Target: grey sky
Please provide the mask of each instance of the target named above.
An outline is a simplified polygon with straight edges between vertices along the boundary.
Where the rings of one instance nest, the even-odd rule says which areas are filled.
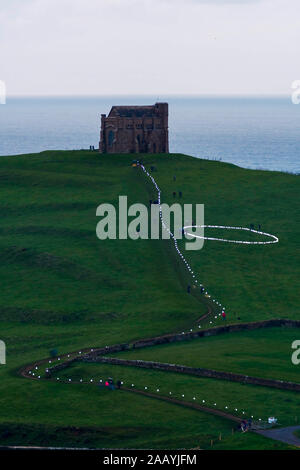
[[[0,80],[5,80],[8,94],[168,94],[176,93],[183,94],[289,93],[291,82],[300,78],[299,54],[300,34],[300,0],[2,0],[0,8]]]

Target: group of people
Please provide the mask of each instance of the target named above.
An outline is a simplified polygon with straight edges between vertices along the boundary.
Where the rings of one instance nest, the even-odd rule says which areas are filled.
[[[119,379],[115,384],[113,379],[110,376],[108,379],[104,381],[104,384],[101,380],[101,383],[99,385],[101,389],[103,386],[110,389],[111,390],[115,390],[115,388],[120,389],[122,385],[122,383]]]
[[[179,198],[182,198],[182,191],[180,191],[178,192]],[[173,198],[175,198],[177,193],[174,191],[173,192]],[[176,175],[173,175],[173,180],[175,183],[176,179]]]
[[[255,230],[255,225],[254,224],[250,224],[250,228],[251,230]],[[261,231],[261,224],[258,224],[258,226],[257,230],[260,231]]]

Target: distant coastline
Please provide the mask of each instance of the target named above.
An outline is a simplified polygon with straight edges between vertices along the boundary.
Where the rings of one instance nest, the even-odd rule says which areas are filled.
[[[289,95],[268,96],[249,95],[241,96],[182,96],[167,95],[119,96],[70,96],[48,97],[8,97],[6,105],[0,107],[0,156],[29,153],[58,149],[66,150],[87,148],[91,145],[98,146],[100,126],[100,114],[107,112],[113,104],[147,104],[158,99],[168,99],[170,106],[170,152],[188,154],[196,157],[219,160],[247,168],[283,171],[293,173],[300,173],[300,134],[299,130],[300,106],[292,105]]]

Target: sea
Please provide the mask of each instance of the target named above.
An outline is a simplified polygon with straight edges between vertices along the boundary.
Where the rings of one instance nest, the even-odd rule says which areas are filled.
[[[170,152],[187,154],[196,157],[229,162],[246,168],[271,170],[295,173],[300,173],[300,105],[293,104],[290,96],[267,97],[255,96],[241,96],[235,97],[213,96],[128,96],[124,96],[52,97],[8,97],[5,104],[0,106],[0,156],[33,153],[54,149],[68,150],[73,149],[87,149],[91,144],[98,148],[101,114],[108,114],[113,105],[131,105],[152,104],[158,101],[169,103]]]

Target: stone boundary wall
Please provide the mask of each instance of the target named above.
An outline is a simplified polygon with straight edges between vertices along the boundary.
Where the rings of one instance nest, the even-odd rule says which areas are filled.
[[[273,327],[278,327],[283,326],[300,328],[300,321],[295,320],[277,319],[241,324],[226,325],[218,327],[214,327],[209,329],[201,330],[193,332],[174,334],[168,334],[163,336],[146,339],[137,341],[132,344],[132,348],[134,349],[163,344],[179,341],[183,341],[201,337],[217,335],[220,334],[246,330],[250,330],[262,328]]]
[[[260,378],[227,372],[216,371],[211,369],[199,368],[194,368],[181,365],[139,360],[129,360],[106,357],[89,357],[87,356],[83,358],[83,362],[90,362],[107,363],[115,365],[129,366],[173,372],[203,377],[232,381],[246,384],[250,384],[270,387],[280,389],[296,391],[300,391],[300,384],[278,380]]]
[[[90,355],[91,354],[97,356],[102,356],[110,353],[119,352],[130,349],[130,344],[124,343],[120,344],[114,345],[111,346],[107,346],[102,348],[96,348],[91,352],[90,348],[87,352],[85,349],[84,354],[82,354],[83,358],[86,354]],[[79,358],[82,356],[78,356]]]
[[[85,350],[82,355],[77,355],[74,359],[69,359],[54,366],[48,368],[48,372],[46,372],[46,377],[49,378],[55,373],[70,366],[75,362],[98,362],[148,368],[164,370],[199,376],[239,382],[297,391],[300,391],[300,385],[292,382],[259,378],[227,372],[222,372],[209,369],[199,368],[193,368],[180,365],[137,360],[125,360],[113,358],[106,358],[102,356],[112,353],[170,343],[178,341],[184,341],[202,337],[212,336],[226,333],[272,327],[287,327],[300,328],[300,321],[296,320],[278,319],[272,319],[265,321],[228,325],[182,334],[171,334],[137,341],[131,344],[127,343],[116,345],[108,346],[101,348]]]
[[[50,367],[46,369],[46,378],[51,378],[52,374],[53,374],[70,366],[75,362],[79,360],[80,359],[76,357],[76,358],[62,362],[61,363],[54,366]]]
[[[107,354],[127,350],[130,348],[129,344],[124,343],[124,344],[108,346],[102,348],[94,349],[92,352],[89,348],[89,354],[87,354],[87,351],[83,351],[83,354],[81,355],[78,354],[75,358],[65,360],[58,364],[54,366],[47,368],[46,378],[50,378],[54,373],[64,369],[70,366],[75,362],[80,362],[86,357],[91,355],[96,358],[101,357]]]

